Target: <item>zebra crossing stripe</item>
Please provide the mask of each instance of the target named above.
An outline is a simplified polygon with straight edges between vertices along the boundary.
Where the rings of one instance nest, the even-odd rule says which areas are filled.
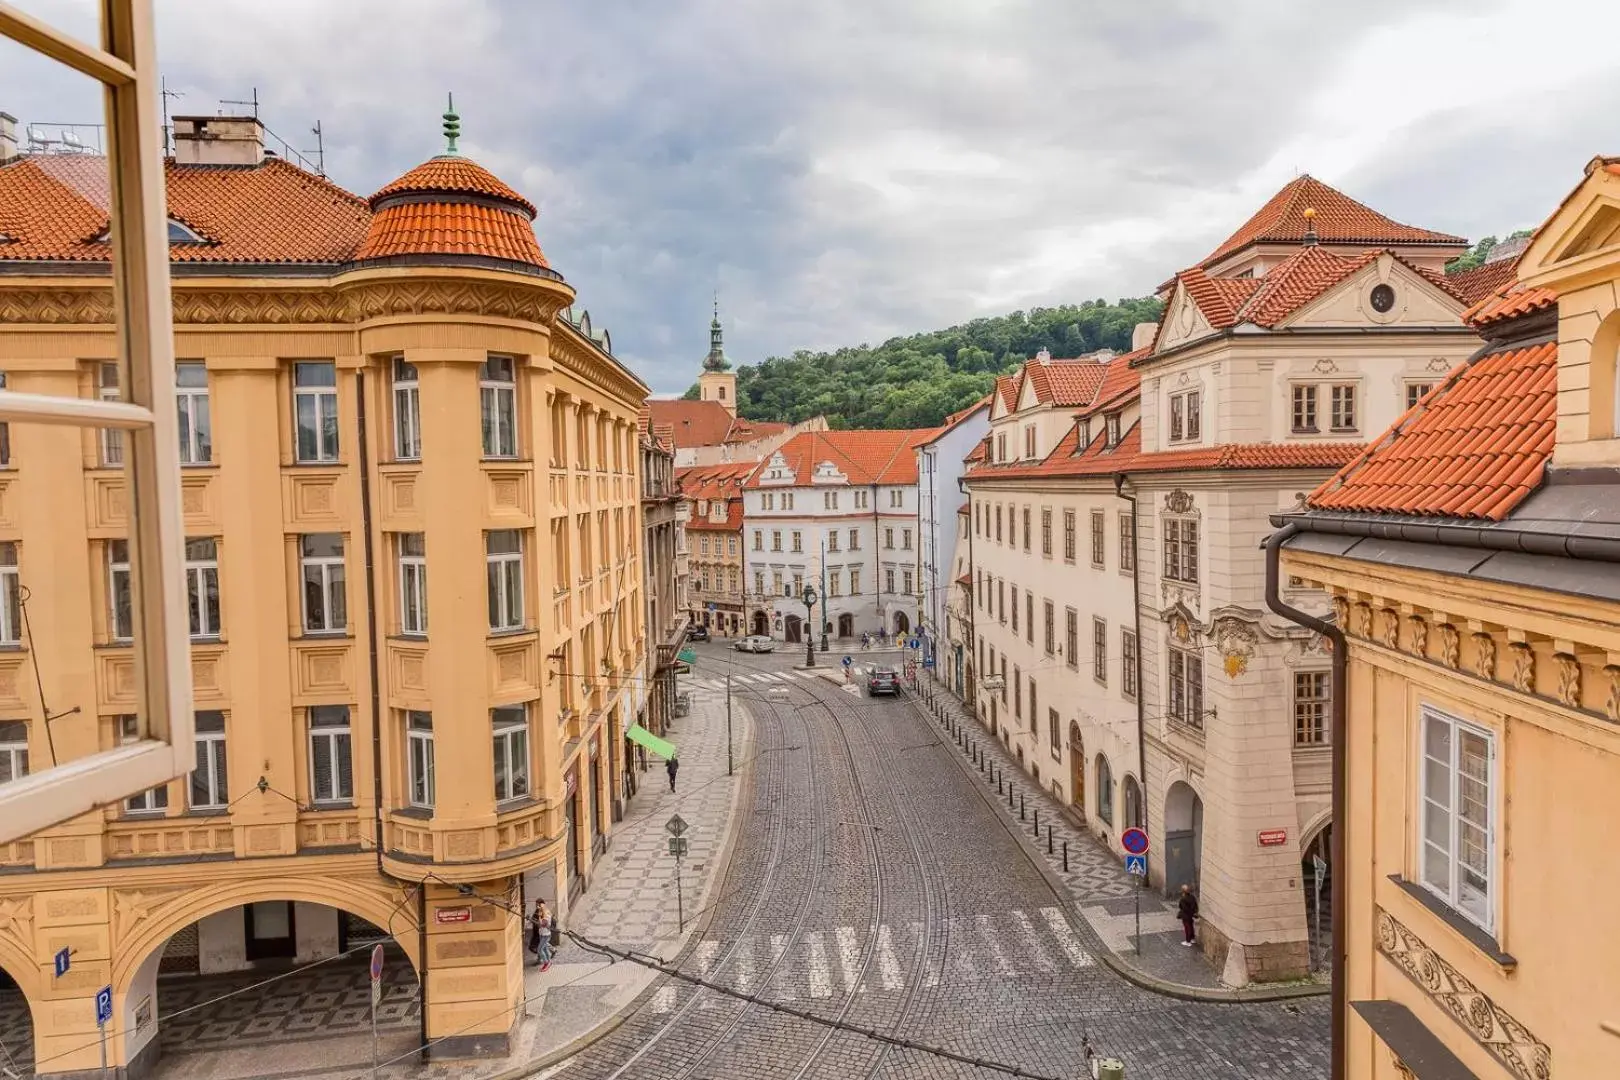
[[[745,937],[738,945],[736,964],[736,984],[739,991],[746,994],[751,993],[755,970],[752,940]]]
[[[1000,975],[1011,975],[1016,973],[1000,944],[996,927],[988,914],[981,914],[974,917],[979,937],[989,949],[996,973]]]
[[[1054,907],[1041,908],[1041,913],[1056,940],[1063,949],[1071,963],[1076,967],[1088,967],[1094,965],[1094,960],[1079,942],[1070,925],[1060,910]]]
[[[852,992],[856,990],[860,972],[860,951],[858,939],[854,930],[849,927],[840,927],[835,932],[840,967],[842,971],[844,984],[847,991]]]
[[[882,985],[885,990],[895,990],[904,987],[899,963],[895,954],[891,934],[888,925],[879,926],[877,945],[877,957]]]
[[[1058,969],[1055,960],[1040,938],[1032,921],[1023,910],[1013,910],[1011,915],[1018,928],[1018,936],[1027,946],[1041,972],[1054,972]]]
[[[719,942],[712,940],[706,940],[699,943],[695,951],[695,957],[700,977],[707,977],[711,970],[714,960],[719,948]]]
[[[656,992],[652,1004],[652,1013],[657,1014],[666,1014],[673,1010],[676,999],[676,988],[671,985],[662,987]]]
[[[810,995],[816,998],[829,997],[832,991],[832,982],[830,969],[826,952],[823,934],[817,930],[805,934],[806,950],[808,959]]]
[[[773,981],[782,974],[781,961],[786,949],[786,936],[781,934],[773,934],[770,939],[771,963],[773,971],[772,977],[768,982]]]

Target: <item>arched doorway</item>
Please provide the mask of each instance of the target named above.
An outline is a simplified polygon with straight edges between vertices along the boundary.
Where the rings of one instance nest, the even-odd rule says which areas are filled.
[[[837,636],[841,638],[850,638],[854,636],[854,618],[852,614],[848,613],[843,613],[838,616],[837,621]]]
[[[1072,721],[1069,728],[1069,754],[1071,779],[1071,804],[1084,818],[1085,812],[1085,788],[1086,759],[1082,735],[1077,723]]]
[[[894,616],[894,632],[897,637],[903,636],[909,633],[910,629],[910,621],[904,612],[897,611]]]
[[[1127,773],[1123,782],[1124,812],[1124,827],[1145,828],[1144,803],[1141,787],[1134,775]]]
[[[1111,765],[1105,755],[1099,752],[1096,758],[1095,770],[1096,774],[1096,794],[1098,818],[1103,822],[1112,825],[1114,818],[1114,788]]]
[[[797,643],[801,641],[801,632],[802,620],[798,615],[788,615],[785,621],[785,638],[788,643]]]
[[[1165,807],[1165,894],[1171,895],[1177,892],[1182,884],[1190,884],[1197,890],[1201,860],[1202,800],[1185,781],[1178,781],[1167,791]]]
[[[1330,916],[1333,881],[1331,874],[1331,840],[1332,826],[1331,821],[1322,826],[1302,849],[1302,881],[1313,971],[1328,966],[1332,953],[1332,932]]]
[[[22,1077],[32,1073],[35,1062],[34,1035],[30,1001],[24,990],[11,976],[8,970],[0,967],[0,1071],[0,1076],[8,1075]]]
[[[766,613],[762,611],[756,611],[753,616],[753,623],[752,634],[758,636],[769,636],[769,619]]]

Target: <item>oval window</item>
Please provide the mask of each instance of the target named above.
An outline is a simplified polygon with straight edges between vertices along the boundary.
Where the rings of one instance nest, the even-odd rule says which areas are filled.
[[[1372,308],[1379,313],[1387,313],[1392,310],[1395,303],[1395,291],[1389,284],[1378,284],[1371,291],[1369,297]]]

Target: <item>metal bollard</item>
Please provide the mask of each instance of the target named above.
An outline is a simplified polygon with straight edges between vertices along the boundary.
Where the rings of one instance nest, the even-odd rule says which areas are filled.
[[[1007,794],[1009,810],[1013,807],[1013,801],[1014,789],[1013,785],[1009,782],[1007,788]]]
[[[1019,817],[1020,821],[1026,820],[1026,816],[1025,797],[1020,793],[1019,800]]]
[[[1066,874],[1069,870],[1069,844],[1066,839],[1062,846],[1063,864],[1063,869]]]
[[[998,797],[1002,792],[1002,782],[1000,778],[996,778]]]
[[[1039,812],[1038,807],[1033,810],[1033,835],[1038,838],[1040,830],[1039,825]]]
[[[1049,855],[1053,853],[1054,837],[1054,831],[1053,826],[1049,824],[1048,829],[1048,839],[1047,852]]]

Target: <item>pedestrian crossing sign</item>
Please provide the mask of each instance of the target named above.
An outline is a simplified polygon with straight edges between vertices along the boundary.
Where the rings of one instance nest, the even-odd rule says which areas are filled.
[[[1128,873],[1134,876],[1147,877],[1147,859],[1146,855],[1127,854],[1125,858],[1125,867]]]

